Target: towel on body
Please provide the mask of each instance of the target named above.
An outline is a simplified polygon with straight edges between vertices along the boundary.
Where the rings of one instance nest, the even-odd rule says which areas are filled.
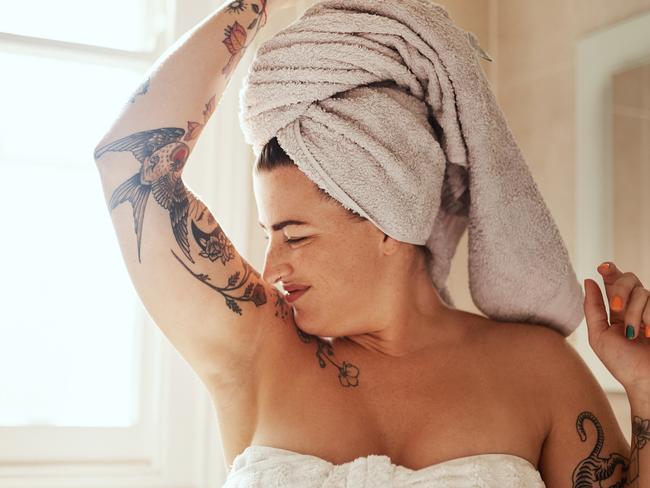
[[[251,145],[256,156],[273,136],[302,172],[341,204],[373,222],[384,233],[400,241],[427,246],[432,255],[430,277],[442,300],[451,307],[455,306],[446,284],[456,247],[466,228],[468,232],[468,268],[470,291],[474,303],[487,316],[496,320],[540,323],[568,336],[583,320],[583,295],[561,236],[500,109],[480,65],[479,57],[492,60],[479,46],[476,36],[457,27],[443,7],[427,0],[324,0],[307,9],[301,17],[259,46],[240,91],[240,123],[247,143]]]

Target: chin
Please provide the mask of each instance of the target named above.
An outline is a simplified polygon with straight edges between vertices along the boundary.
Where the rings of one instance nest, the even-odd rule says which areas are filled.
[[[301,330],[305,333],[313,336],[322,337],[321,335],[323,332],[319,326],[310,321],[305,319],[304,314],[301,314],[298,310],[294,309],[294,319],[297,326]]]
[[[293,314],[295,323],[304,333],[321,338],[326,341],[331,342],[343,334],[332,333],[337,331],[329,330],[327,323],[323,325],[319,319],[314,320],[309,314],[305,314],[305,311],[298,307],[293,307]],[[325,319],[326,322],[331,323],[336,321],[330,317]]]

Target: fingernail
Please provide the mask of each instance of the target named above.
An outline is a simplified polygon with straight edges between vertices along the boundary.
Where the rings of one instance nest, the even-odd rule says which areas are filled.
[[[603,262],[599,267],[601,269],[605,271],[609,270],[610,265],[611,264],[607,262]]]
[[[612,310],[619,311],[621,311],[623,307],[622,298],[619,296],[614,296],[612,300],[611,305]]]
[[[650,338],[650,325],[646,325],[645,328],[645,336],[646,338]]]
[[[629,340],[630,339],[634,338],[634,329],[633,325],[628,324],[626,328],[626,336]]]

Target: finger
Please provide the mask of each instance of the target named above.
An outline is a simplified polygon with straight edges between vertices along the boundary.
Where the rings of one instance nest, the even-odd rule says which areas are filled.
[[[630,294],[635,287],[640,285],[643,286],[640,280],[634,273],[628,272],[623,272],[612,262],[607,262],[600,266],[599,265],[598,270],[602,275],[608,302],[610,306],[610,319],[612,323],[624,321],[623,312],[626,309]],[[607,264],[609,266],[602,266]]]
[[[613,262],[604,262],[596,268],[603,278],[604,286],[610,286],[614,284],[619,277],[623,274]]]
[[[616,314],[620,312],[624,309],[623,298],[620,294],[615,293],[615,285],[622,276],[623,274],[616,266],[613,262],[603,262],[597,269],[602,276],[608,303],[610,310],[610,315],[612,315],[612,322],[614,322]],[[619,316],[617,320],[622,320]],[[615,299],[616,295],[619,298]]]
[[[644,334],[646,338],[650,338],[650,299],[649,299],[642,315],[642,322],[644,323],[645,327],[645,334]]]
[[[589,341],[592,345],[597,342],[601,334],[610,329],[607,312],[600,287],[594,280],[589,279],[585,279],[584,284],[585,292],[584,311],[587,325]]]
[[[629,303],[625,311],[625,334],[628,339],[634,339],[639,335],[639,331],[642,320],[642,316],[650,298],[650,292],[641,286],[636,286],[630,294]]]

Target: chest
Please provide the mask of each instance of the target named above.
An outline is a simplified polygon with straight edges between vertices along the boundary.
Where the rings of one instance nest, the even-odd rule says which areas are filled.
[[[548,427],[545,406],[540,404],[540,395],[513,358],[503,354],[494,354],[487,345],[477,344],[460,352],[435,354],[416,361],[374,361],[350,351],[328,347],[327,342],[303,343],[303,353],[282,355],[282,361],[268,370],[259,388],[256,429],[251,444],[272,446],[317,456],[336,464],[341,464],[369,454],[386,454],[396,464],[416,469],[459,457],[485,453],[506,453],[521,456],[537,466],[541,449]]]

